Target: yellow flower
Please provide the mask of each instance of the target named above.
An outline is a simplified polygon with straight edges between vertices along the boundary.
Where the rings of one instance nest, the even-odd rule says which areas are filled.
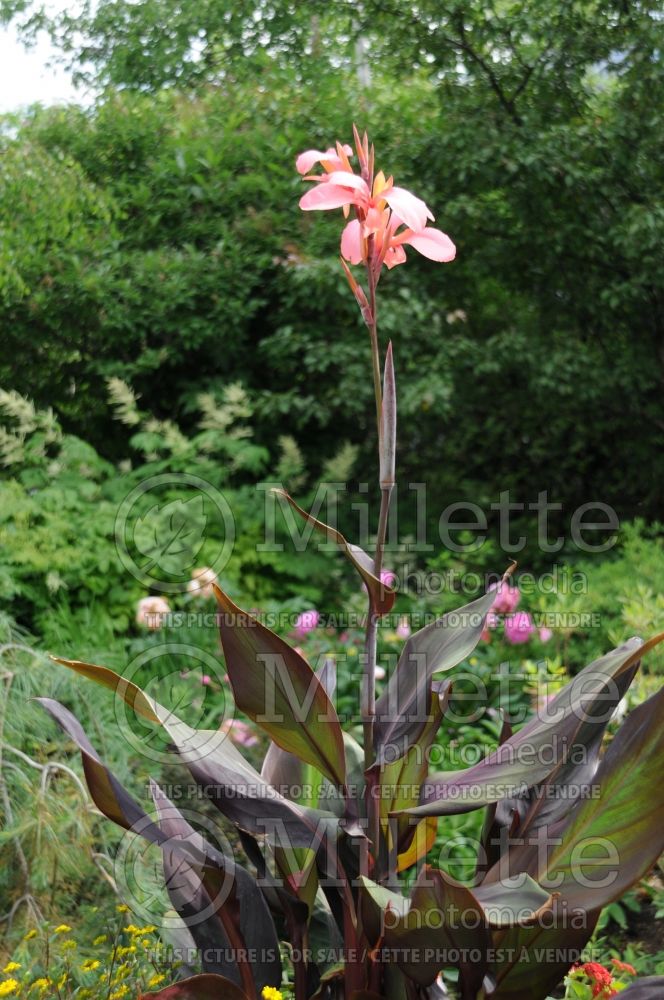
[[[62,924],[57,926],[54,930],[54,934],[61,934],[70,932],[72,929],[68,924]]]
[[[154,975],[148,980],[147,985],[150,988],[155,987],[165,980],[165,975],[161,974]]]
[[[95,971],[100,965],[100,961],[93,959],[86,959],[81,966],[81,971]]]
[[[97,937],[92,942],[93,946],[98,946],[107,942],[108,940],[108,935],[101,935]]]
[[[3,972],[7,974],[17,971],[21,968],[21,964],[11,961],[4,967]]]
[[[127,913],[130,911],[128,906],[125,904],[120,904],[116,906],[116,911],[119,913]]]
[[[120,988],[114,991],[110,996],[109,1000],[121,1000],[129,994],[129,989],[125,983]]]
[[[51,982],[48,978],[42,977],[34,981],[29,990],[38,989],[41,993],[45,992],[51,984]]]
[[[283,996],[281,992],[275,988],[270,986],[265,986],[262,991],[261,997],[265,1000],[283,1000]]]
[[[0,997],[5,997],[18,992],[19,988],[19,984],[17,980],[11,977],[0,984]]]
[[[132,935],[140,934],[142,930],[135,925],[130,923],[124,928],[126,932]]]
[[[23,940],[26,941],[30,940],[37,936],[37,930],[33,928],[30,931],[25,934]]]
[[[76,942],[72,939],[67,939],[63,941],[60,947],[62,951],[71,951],[76,950],[77,946]]]

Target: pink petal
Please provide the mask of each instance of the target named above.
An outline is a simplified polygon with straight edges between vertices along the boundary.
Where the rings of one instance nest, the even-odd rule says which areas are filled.
[[[361,192],[364,197],[368,200],[369,196],[369,191],[368,186],[362,178],[352,172],[344,171],[334,171],[327,176],[326,183],[351,188]]]
[[[456,252],[456,248],[454,244],[446,234],[434,228],[426,227],[421,231],[405,237],[402,242],[409,244],[415,248],[419,253],[432,260],[442,262],[448,262],[454,259]]]
[[[324,210],[338,208],[354,202],[357,197],[356,193],[347,187],[345,188],[327,183],[321,183],[312,188],[300,199],[299,206],[302,210]]]
[[[343,231],[341,239],[341,252],[343,257],[352,264],[360,264],[364,258],[363,248],[362,229],[360,222],[356,219],[347,224]]]
[[[301,174],[305,174],[309,172],[314,165],[326,157],[326,154],[318,150],[307,150],[299,155],[296,160],[296,169]]]
[[[433,216],[424,202],[405,189],[398,187],[394,187],[381,195],[390,207],[403,221],[407,227],[417,232],[424,230],[428,218],[433,220]]]
[[[296,168],[299,173],[304,175],[310,171],[313,166],[317,163],[325,161],[327,165],[327,169],[344,170],[344,166],[335,149],[331,147],[327,151],[313,150],[308,150],[300,154],[296,160]],[[349,146],[345,146],[344,151],[348,154],[353,152]]]
[[[406,254],[402,246],[398,246],[396,247],[390,247],[387,251],[385,257],[384,262],[388,269],[392,269],[393,267],[406,262]]]

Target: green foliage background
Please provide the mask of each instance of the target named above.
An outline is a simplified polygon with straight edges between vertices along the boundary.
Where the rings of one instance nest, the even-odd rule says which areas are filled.
[[[457,261],[443,267],[420,260],[390,274],[382,290],[382,336],[393,338],[399,371],[401,481],[428,481],[435,509],[467,496],[486,506],[505,488],[527,503],[543,488],[568,511],[590,499],[602,499],[625,517],[662,514],[662,288],[658,248],[664,235],[661,142],[662,81],[657,55],[663,29],[654,4],[424,3],[309,4],[300,12],[278,2],[244,5],[102,2],[78,19],[69,14],[47,24],[78,70],[104,88],[92,107],[35,110],[6,125],[0,178],[0,328],[4,345],[0,382],[55,407],[64,427],[91,442],[108,459],[124,454],[122,436],[98,387],[100,376],[118,375],[130,382],[153,413],[192,425],[195,393],[239,380],[253,397],[257,441],[268,446],[275,427],[294,436],[314,467],[345,438],[372,454],[366,337],[335,260],[340,220],[298,212],[301,182],[292,168],[298,150],[349,138],[353,120],[371,132],[381,165],[427,200],[458,247]],[[44,25],[35,7],[27,9],[27,25]],[[368,47],[358,64],[357,37]]]
[[[657,3],[584,0],[446,0],[341,2],[105,0],[54,17],[30,0],[0,0],[0,19],[18,22],[27,36],[46,29],[95,96],[88,106],[34,108],[3,118],[0,131],[0,595],[10,613],[0,621],[4,752],[2,818],[0,889],[12,906],[28,892],[53,920],[98,902],[93,856],[111,849],[109,829],[79,810],[77,786],[64,782],[33,811],[43,767],[71,753],[26,700],[34,692],[59,696],[95,723],[100,749],[134,788],[145,778],[125,744],[107,737],[113,721],[108,700],[69,680],[30,645],[29,629],[41,648],[122,667],[133,656],[171,637],[218,653],[213,631],[145,634],[132,621],[142,589],[119,565],[113,534],[117,506],[133,485],[161,471],[192,471],[224,491],[237,517],[237,546],[223,582],[239,599],[268,611],[363,609],[363,596],[338,559],[318,554],[257,554],[264,508],[253,487],[259,478],[283,480],[306,506],[318,480],[373,481],[375,448],[368,340],[336,259],[342,217],[300,213],[296,153],[350,138],[352,122],[370,131],[381,167],[426,200],[459,249],[455,263],[441,266],[419,258],[385,276],[380,301],[380,338],[394,341],[400,412],[398,474],[401,484],[427,482],[430,523],[452,501],[471,500],[486,509],[507,489],[518,502],[532,503],[544,489],[560,507],[550,529],[567,537],[572,510],[594,499],[614,506],[622,523],[617,547],[603,559],[586,558],[567,543],[559,556],[587,580],[587,591],[521,601],[525,611],[598,612],[597,628],[558,627],[551,645],[508,650],[498,639],[481,648],[471,670],[487,681],[487,716],[446,735],[454,751],[497,739],[497,693],[492,686],[499,661],[512,655],[521,673],[514,705],[529,707],[539,658],[546,652],[556,678],[634,633],[649,635],[664,626],[662,541],[664,306],[661,275],[664,87],[660,58],[664,23]],[[436,549],[417,563],[419,570],[502,571],[506,562],[492,514],[488,544],[462,558]],[[338,699],[349,712],[357,699],[359,635],[338,642],[346,658]],[[439,612],[464,602],[457,593],[400,598],[398,612]],[[530,536],[520,569],[549,569],[532,536],[533,519],[523,516]],[[401,538],[415,534],[415,512],[403,491],[399,499]],[[33,916],[21,906],[5,940],[7,956]],[[470,835],[477,817],[455,819],[446,837]],[[340,638],[325,633],[307,651],[314,653]],[[382,644],[394,652],[399,646],[388,629]],[[406,556],[390,552],[390,563],[400,570]],[[647,670],[662,671],[661,653]],[[90,915],[93,928],[109,914]]]

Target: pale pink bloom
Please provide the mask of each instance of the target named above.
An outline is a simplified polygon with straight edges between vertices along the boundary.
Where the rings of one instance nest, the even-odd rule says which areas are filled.
[[[397,580],[396,574],[392,570],[384,569],[380,571],[380,583],[389,588],[392,588],[396,586]]]
[[[488,590],[496,590],[496,597],[492,606],[493,611],[500,614],[508,614],[514,611],[518,605],[520,600],[520,593],[517,587],[513,587],[506,582],[490,584]]]
[[[345,644],[349,641],[350,637],[349,632],[345,631],[341,633],[339,637],[339,641],[343,644]]]
[[[318,611],[314,609],[309,610],[301,613],[297,616],[295,623],[295,631],[298,636],[303,636],[316,629],[320,620],[320,615]]]
[[[548,642],[553,636],[552,630],[547,627],[541,627],[539,630],[539,637],[542,642]]]
[[[521,644],[527,642],[536,630],[531,615],[527,612],[518,612],[508,616],[505,620],[504,632],[506,640],[512,644]]]
[[[160,629],[164,623],[164,619],[170,614],[171,610],[169,604],[164,598],[157,596],[151,596],[140,599],[137,604],[136,619],[137,624],[152,630]]]
[[[382,680],[386,677],[386,672],[384,668],[380,665],[376,665],[374,669],[374,675],[377,680]]]
[[[259,741],[250,726],[240,720],[226,720],[219,729],[230,736],[233,741],[245,747],[250,747],[258,745]]]
[[[210,675],[205,674],[201,676],[201,684],[205,686],[207,686],[211,684],[211,679]]]
[[[217,576],[213,569],[208,566],[192,570],[192,577],[187,586],[187,590],[193,596],[207,598],[213,597],[213,589],[212,584],[217,582]]]
[[[402,617],[400,620],[396,630],[396,633],[399,638],[406,639],[410,636],[411,632],[411,628],[406,617]]]
[[[325,173],[303,177],[315,185],[300,199],[300,208],[306,211],[329,210],[343,207],[345,216],[353,206],[357,217],[348,223],[342,234],[341,252],[344,259],[355,265],[369,260],[369,241],[371,237],[371,264],[378,272],[384,263],[389,269],[407,260],[403,245],[408,244],[430,259],[443,262],[453,260],[456,251],[453,243],[444,233],[426,224],[435,218],[425,202],[403,188],[394,185],[392,177],[386,178],[382,171],[373,178],[373,152],[369,155],[367,138],[362,143],[356,133],[357,151],[362,175],[355,174],[349,160],[351,148],[336,143],[336,150],[330,149],[323,153],[317,150],[306,151],[297,158],[296,167],[302,175],[320,161]]]

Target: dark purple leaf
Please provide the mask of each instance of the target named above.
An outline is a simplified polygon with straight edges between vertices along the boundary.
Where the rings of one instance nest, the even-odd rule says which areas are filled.
[[[589,744],[600,726],[605,726],[617,704],[621,691],[617,682],[646,653],[664,639],[663,634],[642,645],[639,640],[631,640],[592,663],[571,680],[546,707],[544,717],[536,717],[477,765],[462,771],[432,776],[423,786],[420,805],[407,811],[414,816],[441,815],[466,812],[505,798],[524,796],[530,788],[541,783],[569,760],[573,748],[583,748]]]
[[[495,600],[495,592],[490,591],[478,599],[455,611],[444,615],[409,637],[404,646],[396,668],[383,692],[377,701],[374,728],[374,741],[377,761],[394,760],[416,742],[429,717],[431,680],[435,672],[449,670],[468,657],[478,643],[489,612]]]
[[[388,614],[394,605],[396,597],[395,591],[385,586],[378,577],[374,576],[374,561],[361,547],[348,542],[338,530],[325,524],[306,512],[284,491],[280,489],[274,489],[276,494],[286,500],[295,512],[312,526],[314,530],[323,535],[330,541],[338,545],[358,572],[366,586],[369,594],[373,613],[377,615]]]
[[[323,686],[307,662],[281,638],[247,613],[238,608],[225,593],[215,586],[215,594],[220,608],[219,623],[227,670],[236,703],[239,709],[259,724],[280,747],[316,767],[334,783],[342,787],[346,782],[343,736],[336,712]]]

